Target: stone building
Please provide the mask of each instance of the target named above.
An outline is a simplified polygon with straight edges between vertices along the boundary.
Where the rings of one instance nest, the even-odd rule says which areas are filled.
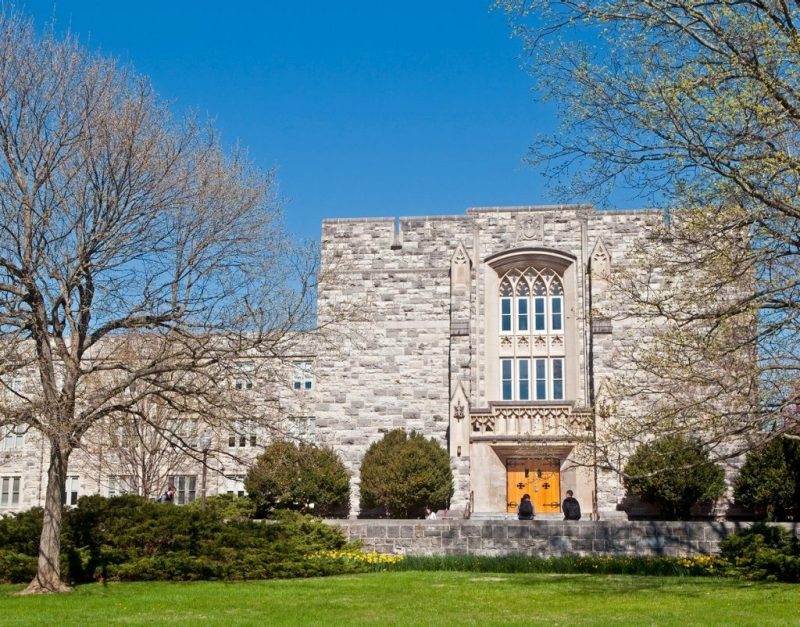
[[[166,458],[147,491],[121,461],[132,445],[123,433],[101,433],[72,455],[67,488],[68,504],[84,494],[136,491],[150,496],[165,483],[176,482],[179,502],[191,501],[202,493],[242,493],[247,464],[276,433],[335,447],[352,474],[351,515],[359,513],[359,467],[367,447],[392,429],[414,430],[439,441],[449,451],[456,484],[450,511],[501,514],[515,511],[522,494],[530,493],[538,515],[558,516],[566,490],[573,489],[587,516],[614,517],[624,493],[617,473],[596,470],[592,462],[593,440],[604,425],[591,409],[600,405],[604,382],[614,375],[620,344],[639,341],[635,330],[615,316],[607,280],[611,272],[634,264],[635,246],[662,217],[653,211],[597,211],[586,205],[473,208],[460,216],[324,220],[322,236],[322,270],[318,292],[318,319],[328,343],[289,357],[282,375],[264,382],[246,377],[231,384],[275,403],[284,427],[270,432],[235,424],[224,432],[189,423],[184,435],[196,454]],[[45,443],[35,432],[10,431],[0,438],[0,514],[43,504],[48,457]],[[200,460],[207,451],[214,464],[205,479]],[[342,320],[341,310],[356,313]]]
[[[605,379],[612,375],[617,343],[635,341],[623,325],[610,317],[607,279],[614,266],[628,264],[635,245],[662,217],[654,211],[598,211],[583,205],[498,207],[468,209],[467,215],[392,219],[340,219],[323,221],[322,248],[324,267],[335,280],[319,285],[319,321],[334,320],[333,310],[345,304],[361,309],[364,318],[342,333],[341,351],[317,356],[317,438],[338,450],[353,473],[352,512],[359,508],[358,467],[367,447],[388,431],[399,427],[433,437],[449,450],[456,483],[450,510],[492,513],[514,512],[523,493],[530,493],[538,514],[558,515],[566,489],[572,489],[588,514],[615,517],[623,490],[615,472],[596,473],[590,459],[597,420],[592,411]],[[598,318],[601,304],[606,317]]]

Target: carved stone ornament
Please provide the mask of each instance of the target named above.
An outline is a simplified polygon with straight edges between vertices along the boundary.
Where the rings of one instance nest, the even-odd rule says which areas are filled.
[[[543,217],[540,215],[526,215],[518,217],[518,239],[526,241],[541,241],[543,238]]]
[[[591,272],[592,276],[607,279],[611,273],[611,257],[602,240],[598,240],[595,246],[590,259]]]
[[[462,420],[465,416],[464,405],[459,401],[454,408],[454,416],[458,421]]]

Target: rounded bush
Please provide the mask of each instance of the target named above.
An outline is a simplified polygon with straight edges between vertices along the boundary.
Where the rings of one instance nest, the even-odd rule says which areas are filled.
[[[663,514],[672,519],[689,519],[691,507],[696,504],[714,501],[722,495],[725,489],[724,472],[720,466],[710,461],[700,442],[692,438],[677,435],[666,437],[638,447],[626,464],[624,482],[627,490],[645,501],[661,506]]]
[[[413,432],[409,435],[404,430],[394,430],[384,435],[383,439],[372,444],[366,452],[361,467],[361,509],[378,508],[393,518],[406,518],[421,517],[426,506],[434,510],[447,507],[453,492],[453,480],[448,453],[434,440]]]
[[[244,484],[249,496],[255,502],[258,515],[268,515],[278,508],[323,516],[330,516],[345,512],[350,496],[349,474],[334,450],[303,443],[297,444],[286,441],[276,441],[268,446],[247,473]]]
[[[800,441],[779,437],[748,453],[744,464],[734,483],[734,493],[737,503],[754,510],[759,517],[769,520],[797,520],[800,515]]]

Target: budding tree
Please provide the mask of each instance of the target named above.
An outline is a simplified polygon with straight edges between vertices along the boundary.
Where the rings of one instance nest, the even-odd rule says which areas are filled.
[[[547,167],[560,193],[604,199],[613,188],[626,187],[664,207],[668,221],[641,245],[637,267],[614,268],[610,279],[619,304],[615,311],[645,332],[649,339],[628,351],[617,387],[610,385],[607,406],[622,410],[630,397],[656,399],[609,431],[618,443],[677,432],[704,437],[706,447],[718,458],[738,454],[765,438],[798,432],[797,406],[800,375],[800,77],[800,5],[779,1],[609,0],[509,0],[496,3],[507,11],[516,33],[522,36],[540,92],[559,105],[563,127],[552,136],[540,138],[530,154],[533,162]]]
[[[7,384],[0,405],[0,424],[23,424],[40,432],[49,444],[49,465],[38,571],[28,591],[64,591],[59,565],[62,500],[69,459],[93,424],[130,417],[159,426],[144,404],[181,417],[220,426],[234,419],[270,420],[266,406],[231,389],[230,382],[245,355],[279,359],[285,346],[294,341],[289,331],[307,323],[311,310],[309,279],[314,269],[314,259],[293,252],[283,229],[272,176],[255,170],[241,153],[226,155],[215,132],[191,118],[176,120],[145,79],[107,59],[88,52],[74,40],[50,33],[38,38],[30,22],[9,12],[0,15],[0,345],[3,382],[21,375],[28,383],[22,387]]]

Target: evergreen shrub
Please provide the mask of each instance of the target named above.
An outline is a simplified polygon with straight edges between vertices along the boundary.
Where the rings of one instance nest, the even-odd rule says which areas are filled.
[[[395,430],[385,434],[381,440],[372,444],[366,452],[361,467],[361,509],[377,508],[392,518],[413,518],[422,516],[426,505],[435,510],[447,507],[453,492],[453,481],[449,455],[434,439],[428,439],[414,432],[408,434],[402,430]]]
[[[724,471],[719,465],[712,462],[698,440],[678,435],[665,437],[650,443],[640,445],[630,458],[625,468],[624,484],[627,490],[647,502],[660,506],[664,515],[671,519],[689,519],[691,507],[697,504],[711,502],[720,497],[725,491]]]
[[[772,521],[779,520],[798,520],[800,516],[800,441],[787,438],[777,438],[748,453],[744,464],[734,483],[734,494],[737,503],[754,510],[759,517]]]
[[[791,582],[800,582],[800,541],[786,530],[780,527],[759,523],[747,529],[737,532],[723,541],[720,546],[722,556],[731,562],[735,573],[748,579]]]
[[[209,508],[203,511],[199,508],[156,503],[136,496],[128,495],[109,499],[99,496],[82,497],[75,508],[65,510],[62,538],[62,573],[73,583],[112,579],[141,580],[248,579],[290,576],[304,576],[356,572],[357,568],[349,564],[323,563],[311,555],[350,547],[339,529],[324,524],[319,519],[293,512],[280,512],[275,520],[261,522],[248,519],[228,520],[226,507]],[[0,546],[0,581],[19,583],[30,580],[35,573],[41,524],[31,524],[42,515],[41,509],[0,519],[0,535],[7,543]]]
[[[350,496],[349,474],[336,452],[329,448],[322,448],[309,444],[284,441],[276,441],[269,445],[247,472],[244,484],[249,495],[256,505],[257,515],[266,516],[280,509],[290,510],[322,516],[346,515]]]

